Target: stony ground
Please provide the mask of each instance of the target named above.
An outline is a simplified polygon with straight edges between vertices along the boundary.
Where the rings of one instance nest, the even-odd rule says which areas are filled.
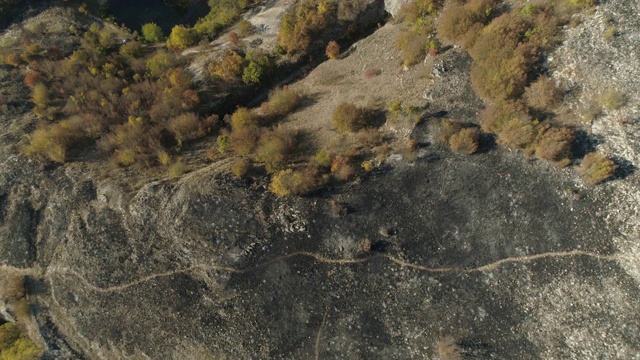
[[[404,72],[392,44],[397,25],[387,24],[338,59],[321,65],[293,87],[306,91],[310,100],[283,123],[313,133],[313,148],[338,138],[329,126],[330,113],[337,102],[346,100],[383,108],[396,99],[424,108],[425,120],[416,126],[387,124],[382,130],[416,139],[424,145],[414,163],[392,156],[374,173],[337,189],[330,189],[306,198],[276,198],[258,185],[237,181],[219,171],[224,164],[211,164],[177,179],[127,182],[127,175],[96,177],[100,164],[78,162],[44,171],[17,154],[15,145],[26,122],[4,114],[0,167],[0,271],[30,274],[31,300],[39,334],[49,358],[302,359],[474,359],[640,359],[640,278],[638,270],[638,174],[632,171],[638,164],[638,89],[633,76],[640,68],[637,55],[638,6],[624,1],[610,1],[576,27],[567,30],[568,39],[553,55],[554,77],[570,85],[567,108],[578,111],[604,88],[622,88],[628,101],[620,110],[604,112],[585,128],[600,140],[597,147],[627,165],[617,180],[587,188],[571,169],[559,170],[539,161],[526,161],[520,153],[497,149],[462,157],[430,143],[429,117],[437,113],[470,122],[483,104],[472,94],[466,74],[470,58],[455,48]],[[620,33],[609,43],[602,36],[606,15],[612,18]],[[370,66],[380,70],[380,75],[366,79],[362,72]]]

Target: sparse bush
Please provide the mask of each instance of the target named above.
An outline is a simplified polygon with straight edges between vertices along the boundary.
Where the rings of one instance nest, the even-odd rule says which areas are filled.
[[[22,60],[18,54],[16,53],[10,53],[5,56],[4,62],[9,65],[16,67],[20,66],[22,62]]]
[[[574,138],[574,134],[572,130],[568,128],[549,128],[543,135],[537,145],[535,153],[540,158],[544,160],[557,162],[561,165],[568,165],[569,160],[571,157],[571,146]]]
[[[124,149],[116,149],[114,152],[114,159],[115,163],[121,166],[126,167],[130,166],[136,163],[137,159],[137,154],[135,150],[130,148],[126,148]]]
[[[413,29],[405,29],[399,33],[395,43],[398,50],[400,50],[402,57],[404,66],[411,66],[423,60],[427,52],[428,37],[429,31],[416,31]]]
[[[137,41],[131,41],[121,46],[119,52],[122,56],[129,58],[138,58],[142,56],[143,54],[143,48],[141,43]]]
[[[445,7],[440,16],[437,26],[438,35],[443,39],[451,43],[457,43],[467,48],[473,45],[476,36],[480,32],[484,25],[488,23],[493,14],[492,10],[496,1],[492,0],[471,0],[463,4],[459,3],[451,2]]]
[[[332,21],[336,19],[336,3],[322,0],[306,0],[301,2],[291,11],[286,14],[283,18],[278,36],[278,43],[288,54],[303,54],[307,52],[313,38]]]
[[[231,165],[231,173],[237,178],[241,178],[247,175],[251,168],[251,163],[248,159],[244,158],[242,158],[234,161]]]
[[[332,119],[333,126],[341,132],[354,132],[368,126],[367,114],[366,110],[350,103],[340,103],[334,111]]]
[[[451,136],[459,132],[462,127],[460,123],[447,119],[443,119],[434,123],[432,132],[436,137],[437,140],[444,144],[448,144]]]
[[[163,166],[168,166],[171,162],[172,159],[170,154],[167,151],[163,150],[159,150],[157,153],[158,162]]]
[[[524,98],[527,104],[533,108],[540,110],[547,110],[551,109],[557,105],[562,94],[556,86],[553,80],[547,76],[541,76],[534,82],[530,86],[525,89]]]
[[[580,9],[588,9],[593,7],[594,5],[595,7],[595,0],[569,0],[569,3],[574,6]]]
[[[248,109],[244,108],[238,108],[231,118],[232,131],[229,135],[229,139],[231,140],[231,146],[236,154],[241,155],[247,155],[251,153],[254,148],[259,137],[260,130],[259,127],[259,117],[254,113]]]
[[[438,339],[435,344],[435,352],[437,360],[461,360],[463,359],[461,347],[457,344],[454,338],[450,336],[446,336]]]
[[[241,19],[238,23],[238,28],[242,37],[245,37],[251,35],[255,30],[255,28],[252,23],[245,19]]]
[[[331,167],[331,171],[336,177],[338,179],[342,181],[346,181],[355,174],[355,170],[352,164],[351,165],[351,161],[348,157],[340,156],[336,156],[333,160]]]
[[[381,71],[378,69],[371,68],[367,68],[364,72],[364,77],[367,79],[369,79],[374,77],[380,75]]]
[[[321,150],[314,156],[314,160],[316,164],[320,167],[325,168],[330,168],[332,164],[333,160],[333,156],[329,151],[325,150]]]
[[[157,24],[153,23],[148,23],[143,25],[141,29],[144,40],[149,43],[153,43],[160,42],[164,40],[164,35],[162,29]]]
[[[482,129],[487,132],[497,133],[501,131],[506,123],[510,120],[516,118],[523,119],[529,121],[531,120],[527,112],[528,111],[525,105],[518,101],[501,101],[488,106],[479,113],[478,120]]]
[[[451,147],[454,151],[469,155],[474,153],[478,150],[479,144],[479,139],[480,133],[478,129],[474,127],[467,128],[463,128],[458,132],[453,134],[449,139],[449,143]]]
[[[36,85],[42,83],[43,81],[42,75],[39,72],[35,71],[29,71],[25,76],[24,80],[24,84],[31,88],[32,88]]]
[[[260,137],[255,156],[256,160],[264,163],[267,172],[271,173],[282,170],[288,159],[295,148],[295,135],[294,133],[283,128],[275,128],[277,129],[264,132]]]
[[[507,121],[503,128],[498,134],[498,143],[513,149],[525,149],[531,146],[536,138],[537,132],[536,124],[528,120],[520,118],[514,118],[508,121]]]
[[[340,47],[338,43],[335,41],[330,41],[327,46],[325,52],[328,58],[334,60],[338,59],[340,51]]]
[[[231,145],[231,138],[227,135],[224,134],[220,135],[216,138],[217,150],[218,153],[222,154],[226,153]],[[215,155],[215,153],[212,153],[212,155]],[[212,159],[214,157],[212,156],[211,156]]]
[[[72,144],[80,138],[82,134],[81,123],[82,119],[78,118],[64,120],[55,124],[46,125],[38,128],[31,134],[27,136],[28,144],[23,148],[23,152],[29,156],[39,156],[49,161],[60,163],[64,163],[66,159],[68,149],[72,146]]]
[[[181,146],[183,142],[199,138],[205,135],[209,131],[212,124],[210,124],[206,121],[202,121],[195,113],[185,113],[169,120],[168,127],[174,134],[179,146]]]
[[[169,177],[173,178],[178,177],[182,175],[187,171],[187,167],[186,164],[184,164],[182,160],[178,160],[169,167],[168,170]]]
[[[218,77],[224,81],[228,83],[236,81],[240,78],[245,61],[244,58],[234,51],[229,51],[222,60],[213,62],[208,67],[210,73],[214,76]]]
[[[270,92],[268,101],[263,108],[265,110],[265,115],[270,116],[283,116],[293,111],[301,102],[303,98],[294,90],[288,87],[281,87],[283,88],[278,88]]]
[[[594,152],[587,154],[583,159],[579,171],[582,176],[589,184],[594,185],[602,182],[612,177],[617,169],[617,166],[614,161],[610,159],[606,156],[599,153]]]
[[[625,99],[624,94],[620,92],[615,90],[611,90],[603,94],[600,99],[600,102],[603,107],[608,110],[616,110],[620,108],[625,105]]]
[[[372,128],[367,128],[365,129],[361,129],[358,134],[358,145],[365,147],[370,148],[381,145],[385,139],[378,129]]]
[[[304,195],[312,192],[323,186],[327,181],[326,177],[322,175],[318,169],[314,166],[307,166],[298,170],[289,169],[278,172],[272,179],[270,186],[270,190],[275,194],[279,196],[298,195]]]
[[[236,32],[232,32],[230,33],[229,34],[229,41],[232,45],[236,46],[238,44],[239,38],[238,34]]]
[[[20,275],[13,276],[8,276],[6,287],[4,295],[10,300],[17,300],[24,297],[26,293],[25,288],[24,280],[24,276]]]
[[[617,30],[615,26],[610,26],[604,31],[603,35],[604,39],[608,41],[612,40],[616,35],[617,34]]]

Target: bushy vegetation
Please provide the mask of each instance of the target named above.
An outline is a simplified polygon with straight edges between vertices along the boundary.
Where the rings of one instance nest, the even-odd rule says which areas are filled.
[[[165,36],[161,28],[155,23],[148,23],[143,25],[141,29],[144,40],[148,43],[155,43],[163,41]]]
[[[330,41],[327,45],[325,52],[328,58],[333,60],[338,59],[340,51],[340,47],[338,43],[335,41]]]
[[[281,88],[277,88],[270,92],[269,95],[268,101],[262,104],[261,108],[264,115],[270,117],[276,117],[283,116],[290,113],[302,102],[303,98],[302,96],[292,89],[288,87],[283,87]]]
[[[474,127],[467,127],[453,134],[449,138],[449,143],[452,150],[465,154],[469,155],[473,154],[478,150],[480,133],[478,129]]]
[[[439,48],[438,41],[431,36],[434,28],[434,24],[438,11],[441,7],[441,1],[435,0],[415,0],[409,2],[402,6],[396,17],[397,21],[405,23],[406,27],[400,32],[396,40],[396,46],[402,55],[403,63],[406,67],[412,65],[422,60],[430,50]]]
[[[561,166],[566,166],[569,162],[572,155],[571,148],[574,137],[574,131],[568,128],[550,128],[545,132],[537,145],[535,152],[537,157],[544,160],[557,162],[556,163]]]
[[[296,136],[294,132],[285,129],[281,127],[274,128],[276,129],[264,131],[260,138],[255,154],[255,160],[263,163],[267,172],[272,173],[283,169],[287,164],[295,149],[296,143]]]
[[[612,177],[617,169],[617,166],[614,161],[610,159],[606,156],[599,153],[594,152],[587,154],[583,159],[579,171],[583,178],[590,184],[594,185],[602,182]]]
[[[308,165],[299,169],[289,169],[280,171],[273,177],[269,189],[278,196],[299,195],[305,195],[317,190],[326,184],[327,180],[326,176],[322,175],[318,168],[312,165]]]
[[[126,166],[138,163],[145,165],[156,164],[157,153],[171,146],[203,136],[212,130],[217,121],[216,117],[201,117],[194,111],[201,100],[193,87],[191,75],[183,69],[180,61],[174,54],[164,51],[148,53],[135,41],[118,47],[115,33],[94,23],[84,35],[80,47],[66,59],[56,60],[40,59],[32,64],[32,70],[38,73],[24,80],[32,85],[33,113],[44,120],[27,137],[28,143],[22,148],[26,154],[50,161],[60,163],[67,161],[70,154],[84,146],[94,143],[118,164]]]
[[[604,93],[600,98],[600,102],[603,107],[608,110],[616,110],[621,108],[625,103],[625,97],[620,91],[612,90]]]
[[[6,323],[0,326],[0,360],[34,360],[39,358],[40,354],[40,350],[32,340],[28,337],[24,331],[19,328],[15,323]]]
[[[243,56],[241,53],[235,50],[229,50],[223,58],[219,60],[211,62],[208,66],[208,70],[213,77],[221,80],[227,83],[232,83],[237,82],[241,79],[244,83],[251,84],[256,84],[261,82],[268,78],[274,67],[274,63],[272,58],[266,54],[258,51],[253,52],[249,52]]]
[[[340,103],[334,111],[332,119],[333,126],[341,132],[355,132],[370,125],[369,117],[366,109],[362,108],[350,103]]]
[[[313,39],[325,28],[331,23],[337,19],[337,5],[335,0],[305,0],[301,2],[284,16],[282,22],[278,36],[278,43],[283,50],[288,54],[297,55],[304,54],[308,51]]]

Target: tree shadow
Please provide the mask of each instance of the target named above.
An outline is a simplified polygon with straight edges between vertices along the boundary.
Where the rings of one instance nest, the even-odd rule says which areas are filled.
[[[600,136],[593,135],[586,132],[582,130],[576,130],[574,138],[572,145],[572,152],[575,159],[581,159],[587,154],[596,151],[597,144],[601,143],[602,139]]]
[[[617,168],[613,175],[613,179],[623,179],[633,174],[637,169],[635,165],[631,161],[621,158],[617,157],[613,157],[612,161],[613,160],[617,166]]]
[[[495,150],[496,146],[496,135],[491,133],[487,133],[481,132],[479,139],[479,146],[476,153],[487,153],[493,150]]]

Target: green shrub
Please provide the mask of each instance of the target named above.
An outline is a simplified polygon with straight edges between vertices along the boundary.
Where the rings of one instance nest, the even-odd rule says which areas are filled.
[[[241,36],[244,37],[251,35],[255,30],[255,28],[252,23],[245,19],[241,19],[238,23],[238,28]]]
[[[591,185],[597,184],[611,178],[614,174],[617,168],[615,162],[604,155],[593,152],[588,154],[583,159],[579,171],[583,178]]]
[[[163,41],[165,36],[161,28],[157,24],[153,23],[148,23],[143,25],[141,29],[144,40],[149,43],[154,43]]]
[[[23,152],[28,156],[39,156],[47,160],[58,163],[64,163],[69,149],[82,135],[82,119],[78,118],[72,118],[55,124],[46,125],[39,127],[31,134],[27,136],[28,144],[23,148]]]
[[[219,135],[216,140],[218,151],[219,153],[223,154],[227,152],[231,144],[231,140],[229,136],[222,134],[224,135]]]
[[[572,130],[568,128],[549,128],[542,136],[536,147],[535,154],[541,159],[556,162],[561,165],[567,165],[572,155],[571,150],[572,143],[574,139],[574,134]]]
[[[334,111],[332,119],[333,126],[341,132],[355,132],[369,125],[367,110],[350,103],[342,102],[344,103],[339,104]]]
[[[184,174],[187,170],[187,166],[181,161],[183,160],[179,160],[174,163],[168,168],[168,173],[169,177],[173,178],[178,177]]]
[[[327,180],[315,166],[308,166],[298,170],[289,169],[278,172],[272,179],[269,187],[272,192],[278,196],[301,195],[305,195],[314,191],[320,188],[326,184]]]
[[[451,149],[457,152],[470,155],[474,153],[478,150],[480,133],[477,128],[464,128],[459,131],[455,133],[449,138],[449,142]]]
[[[243,69],[242,80],[247,84],[256,84],[260,83],[263,78],[264,74],[264,68],[259,64],[255,62],[251,61],[248,66]]]
[[[167,40],[167,47],[176,50],[183,49],[196,44],[198,40],[198,36],[196,32],[192,29],[181,25],[177,25],[172,28],[171,34]]]
[[[329,151],[325,150],[321,150],[314,156],[314,160],[316,164],[320,167],[325,168],[330,168],[333,161],[333,156]]]
[[[18,327],[16,324],[8,322],[0,326],[0,360],[34,360],[40,358],[40,351],[36,344],[23,332]]]
[[[610,26],[604,31],[603,35],[604,39],[608,41],[612,40],[616,35],[617,34],[617,30],[615,26]]]
[[[158,160],[158,161],[161,165],[166,167],[167,166],[170,164],[172,159],[170,154],[166,151],[164,150],[160,150],[156,153]]]
[[[138,156],[136,150],[129,148],[123,149],[116,149],[114,153],[114,159],[115,163],[121,166],[126,167],[130,166],[136,163]]]
[[[625,97],[623,93],[615,90],[610,90],[612,91],[608,91],[601,96],[600,101],[601,105],[606,109],[611,110],[616,110],[620,108],[625,105]]]

